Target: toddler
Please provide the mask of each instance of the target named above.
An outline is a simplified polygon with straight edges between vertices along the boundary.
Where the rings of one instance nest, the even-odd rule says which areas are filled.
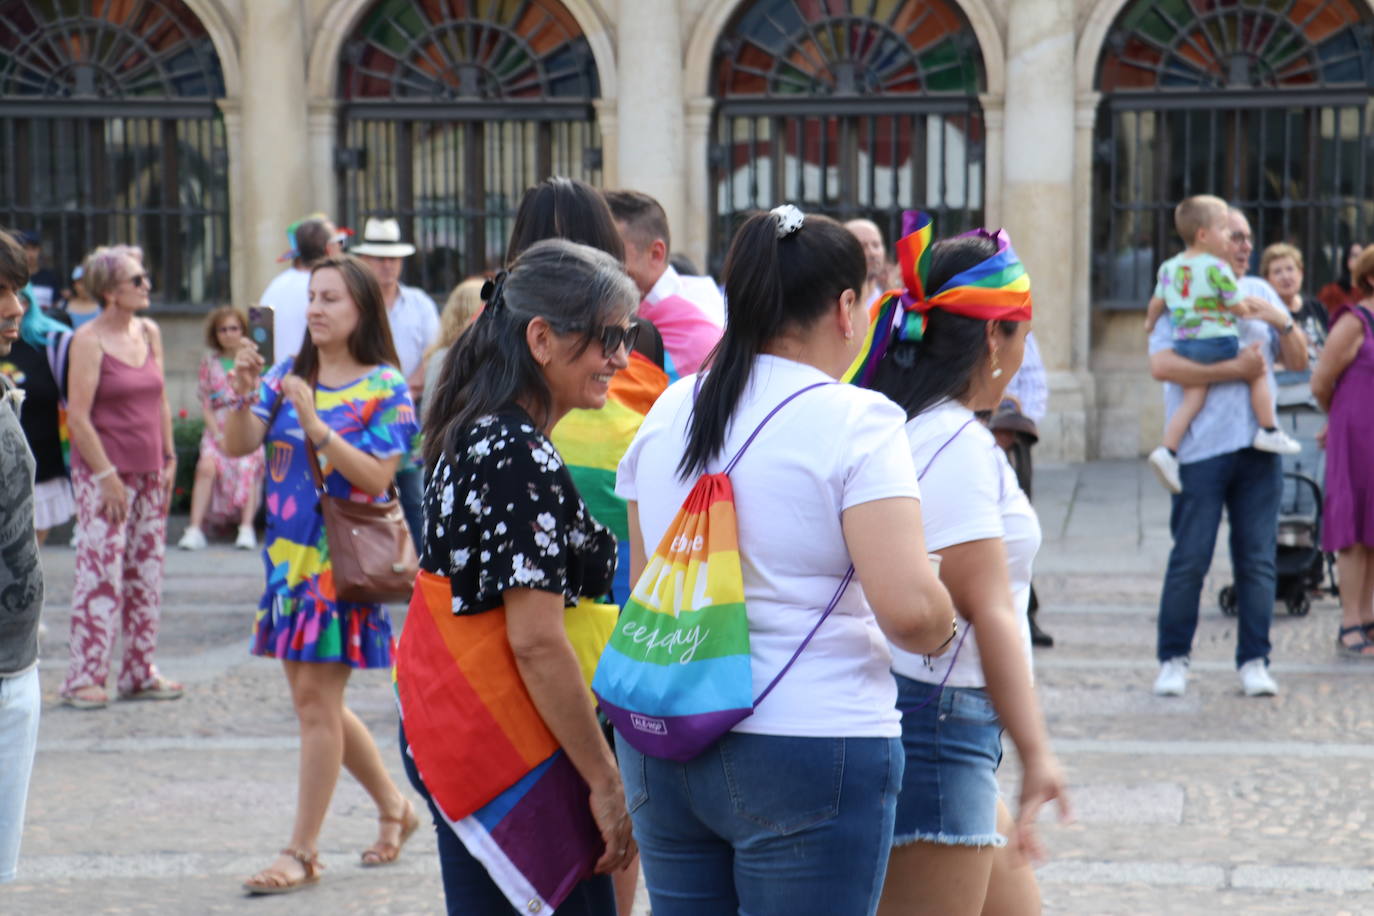
[[[1210,364],[1234,358],[1240,352],[1237,319],[1231,311],[1241,300],[1236,278],[1225,259],[1228,253],[1226,233],[1228,206],[1222,199],[1209,195],[1198,195],[1184,200],[1175,210],[1175,226],[1188,248],[1159,267],[1157,286],[1147,308],[1146,329],[1151,331],[1167,307],[1174,335],[1174,352],[1195,363]],[[1183,399],[1166,426],[1163,443],[1150,454],[1149,462],[1162,484],[1174,494],[1182,491],[1177,451],[1190,425],[1205,403],[1208,386],[1183,386]],[[1252,444],[1255,449],[1283,454],[1300,452],[1300,444],[1278,429],[1267,376],[1261,375],[1250,383],[1251,405],[1260,428]]]

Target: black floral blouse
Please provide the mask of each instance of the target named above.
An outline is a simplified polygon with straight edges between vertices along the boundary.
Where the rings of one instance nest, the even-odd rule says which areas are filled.
[[[609,592],[617,561],[615,536],[590,516],[559,453],[522,410],[514,408],[476,420],[456,445],[457,467],[441,457],[424,493],[425,535],[420,566],[426,571],[450,578],[454,614],[476,614],[501,606],[505,589],[523,588],[562,593],[568,606],[575,605],[579,596],[600,597]]]

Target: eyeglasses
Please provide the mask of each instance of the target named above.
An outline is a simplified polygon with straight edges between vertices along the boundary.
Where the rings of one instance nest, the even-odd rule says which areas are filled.
[[[609,325],[602,328],[599,335],[602,347],[603,357],[608,359],[613,357],[623,345],[627,351],[633,350],[642,326],[636,323],[629,326],[615,325]]]
[[[149,284],[149,279],[147,273],[140,273],[127,278],[128,282],[136,289],[141,288]]]
[[[1230,241],[1236,244],[1240,244],[1253,243],[1253,234],[1236,231],[1229,234]]]

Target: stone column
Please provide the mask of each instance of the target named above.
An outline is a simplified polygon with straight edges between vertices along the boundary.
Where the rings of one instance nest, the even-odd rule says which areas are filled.
[[[343,224],[344,215],[338,211],[337,178],[334,166],[334,151],[337,141],[337,102],[332,99],[311,99],[308,103],[308,125],[309,147],[308,166],[312,179],[312,199],[306,210],[327,212],[338,223]]]
[[[1085,352],[1075,353],[1075,230],[1075,143],[1074,0],[1016,0],[1009,4],[1007,87],[1004,118],[1002,218],[1033,280],[1036,335],[1050,378],[1050,412],[1041,425],[1039,453],[1048,460],[1082,460],[1086,457],[1091,383],[1086,371]]]
[[[244,189],[241,228],[246,287],[238,290],[241,301],[252,301],[281,268],[275,259],[286,249],[285,227],[314,208],[314,186],[310,169],[310,140],[306,96],[306,52],[300,4],[294,0],[254,0],[243,5],[244,26],[242,46],[243,69],[241,171]]]
[[[249,291],[248,270],[246,208],[246,193],[243,164],[245,158],[244,151],[241,102],[236,98],[223,98],[217,103],[222,115],[225,131],[228,161],[227,168],[228,215],[230,246],[230,289],[234,303],[250,301],[260,290]]]
[[[623,75],[618,90],[618,187],[645,192],[658,200],[667,213],[673,238],[686,238],[684,136],[683,131],[683,45],[679,6],[676,2],[652,3],[641,0],[620,0],[617,25],[618,72]]]
[[[984,180],[984,226],[995,227],[1002,225],[1002,212],[1004,162],[1005,152],[1004,143],[1005,101],[1003,97],[989,94],[980,95],[985,135]]]
[[[686,104],[684,153],[686,157],[686,190],[684,220],[687,226],[682,241],[674,246],[684,252],[703,271],[710,271],[708,257],[713,190],[710,184],[709,162],[710,132],[715,100],[709,97],[690,98]]]
[[[616,99],[594,99],[594,106],[597,116],[602,152],[602,164],[601,187],[608,189],[620,188],[619,171],[619,120]]]

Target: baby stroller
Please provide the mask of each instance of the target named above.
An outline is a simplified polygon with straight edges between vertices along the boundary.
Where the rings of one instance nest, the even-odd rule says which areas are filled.
[[[1333,558],[1321,550],[1322,515],[1324,500],[1324,455],[1317,445],[1316,436],[1325,423],[1325,417],[1311,396],[1309,385],[1310,372],[1279,372],[1278,420],[1288,433],[1302,444],[1302,452],[1283,456],[1283,487],[1278,520],[1276,558],[1276,599],[1283,601],[1290,616],[1306,616],[1310,610],[1312,592],[1321,590],[1329,579],[1331,595],[1337,594]],[[1237,599],[1232,585],[1221,588],[1218,598],[1223,613],[1229,617],[1237,615]]]

